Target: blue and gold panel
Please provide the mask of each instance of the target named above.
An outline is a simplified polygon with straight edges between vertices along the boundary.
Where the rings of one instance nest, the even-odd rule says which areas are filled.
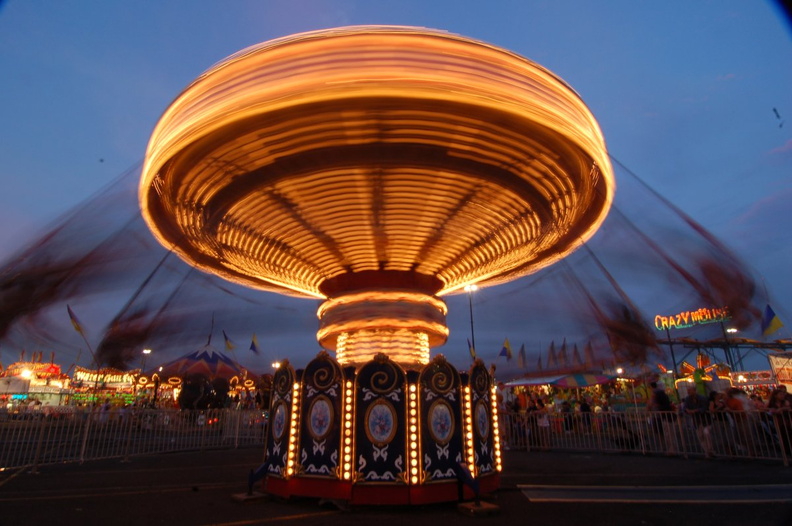
[[[421,426],[420,454],[424,482],[441,481],[455,479],[459,463],[464,461],[462,402],[460,390],[460,378],[456,369],[449,364],[444,356],[438,354],[421,372],[419,380],[420,406],[419,410]]]
[[[356,479],[359,483],[405,482],[406,436],[405,424],[406,404],[406,378],[404,370],[384,354],[380,353],[373,360],[362,366],[358,373],[355,416],[356,421],[355,430],[356,455],[355,459]]]
[[[265,457],[267,473],[283,476],[286,474],[286,468],[288,460],[288,448],[292,415],[293,395],[293,387],[296,381],[296,374],[289,361],[284,361],[274,374],[271,394],[270,413]]]
[[[339,473],[341,438],[342,404],[344,381],[343,373],[337,361],[325,351],[321,351],[307,366],[302,374],[301,397],[301,417],[302,425],[300,431],[298,464],[300,476],[309,476],[338,478]]]
[[[477,359],[469,373],[469,384],[471,396],[471,402],[474,452],[476,469],[479,476],[495,471],[495,444],[492,409],[491,388],[493,381],[483,362]]]

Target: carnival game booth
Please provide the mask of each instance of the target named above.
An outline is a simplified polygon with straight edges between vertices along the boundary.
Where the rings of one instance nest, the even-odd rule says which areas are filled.
[[[512,380],[503,384],[504,388],[509,388],[514,396],[519,398],[528,388],[544,395],[550,395],[553,389],[570,391],[574,390],[578,399],[582,395],[599,396],[598,392],[588,391],[592,388],[612,383],[619,379],[615,376],[591,372],[581,372],[568,374],[558,374],[549,376],[520,378]]]
[[[741,389],[750,395],[756,394],[763,400],[768,401],[772,392],[778,385],[776,378],[771,370],[759,370],[755,371],[735,371],[731,372],[730,377],[732,385]]]
[[[90,405],[96,403],[101,403],[109,399],[113,406],[126,406],[134,403],[136,394],[136,380],[140,373],[140,370],[123,371],[119,369],[110,367],[94,369],[90,369],[76,366],[72,377],[73,401],[78,404]]]

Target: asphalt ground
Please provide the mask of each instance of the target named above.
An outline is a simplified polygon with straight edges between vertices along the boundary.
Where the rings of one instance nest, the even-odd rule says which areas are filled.
[[[29,470],[0,472],[0,526],[50,525],[220,525],[227,526],[267,524],[410,526],[432,525],[507,524],[642,526],[675,525],[792,526],[792,470],[777,463],[694,459],[657,456],[505,451],[501,490],[483,499],[496,507],[497,515],[471,517],[459,511],[457,503],[409,507],[354,507],[345,511],[316,499],[279,499],[267,497],[240,502],[231,497],[246,493],[248,471],[260,464],[263,452],[255,449],[236,449],[137,457],[126,463],[116,459],[79,464],[44,466],[34,475]]]

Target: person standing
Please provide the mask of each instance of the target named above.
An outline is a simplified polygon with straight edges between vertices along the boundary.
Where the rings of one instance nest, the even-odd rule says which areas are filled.
[[[650,410],[656,413],[652,420],[656,422],[655,429],[659,435],[663,437],[667,455],[673,455],[677,453],[676,440],[675,417],[673,405],[668,395],[665,391],[664,387],[658,387],[657,382],[651,382],[650,386],[652,390],[652,398],[650,402]]]
[[[755,442],[754,423],[755,415],[751,410],[751,403],[745,392],[738,388],[734,387],[727,390],[726,395],[726,406],[729,413],[733,417],[737,437],[738,447],[742,447],[744,453],[751,457],[755,457]]]
[[[538,432],[538,448],[542,451],[546,451],[550,449],[551,438],[550,419],[546,402],[545,404],[546,399],[537,398],[536,403],[536,409],[534,412],[537,424]]]
[[[591,431],[592,409],[589,397],[584,397],[581,402],[579,406],[580,419],[581,425],[581,429],[583,433],[588,433]]]
[[[684,401],[684,410],[686,414],[690,416],[695,427],[697,438],[706,458],[712,458],[713,454],[713,450],[711,436],[711,422],[709,416],[709,400],[698,393],[695,386],[689,386],[687,389],[687,395]]]
[[[772,392],[767,405],[769,411],[773,419],[779,443],[783,453],[788,459],[792,454],[792,402],[789,398],[785,389],[775,389]]]

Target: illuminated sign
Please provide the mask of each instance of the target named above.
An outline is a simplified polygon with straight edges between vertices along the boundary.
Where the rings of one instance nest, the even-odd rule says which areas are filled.
[[[77,367],[74,374],[74,382],[84,382],[87,384],[104,383],[106,387],[127,387],[132,385],[135,381],[134,375],[126,372],[110,369],[99,371],[91,371]]]
[[[673,315],[667,316],[655,315],[655,326],[657,330],[677,329],[688,328],[693,326],[726,321],[730,319],[731,317],[727,307],[721,308],[703,308],[693,311],[686,311]]]

